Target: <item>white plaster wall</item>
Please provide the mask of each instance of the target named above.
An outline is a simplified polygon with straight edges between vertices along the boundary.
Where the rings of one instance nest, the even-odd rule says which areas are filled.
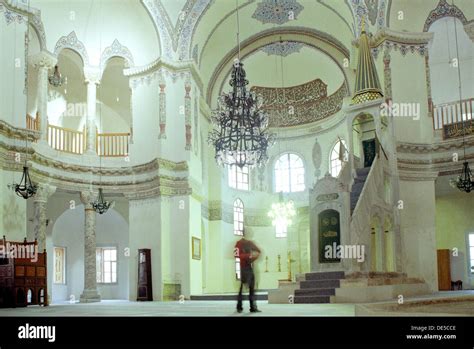
[[[458,68],[453,64],[453,59],[457,58],[461,72],[462,99],[466,99],[474,96],[474,86],[473,82],[474,76],[474,44],[463,29],[463,25],[460,20],[450,17],[437,20],[430,28],[430,32],[434,32],[434,37],[429,52],[432,97],[434,105],[457,101],[460,99],[459,90]],[[458,39],[459,58],[457,57],[454,22],[456,20],[456,28]]]
[[[132,90],[132,106],[134,141],[130,148],[130,164],[139,164],[148,162],[157,157],[158,151],[159,119],[158,93],[159,89],[158,83],[155,78],[150,84],[142,83]],[[167,118],[171,118],[170,114]]]
[[[138,249],[145,248],[151,249],[151,257],[153,300],[157,301],[162,299],[162,268],[161,239],[162,235],[161,224],[161,210],[160,199],[156,198],[139,200],[130,200],[129,205],[129,221],[130,233],[129,237],[130,245],[129,272],[129,299],[133,301],[137,300],[138,264]]]
[[[5,121],[14,126],[21,127],[25,127],[26,123],[26,111],[25,76],[25,34],[27,27],[25,22],[19,23],[15,20],[8,25],[5,17],[2,12],[0,19],[0,119]]]
[[[402,255],[402,264],[403,272],[407,273],[409,277],[416,277],[423,278],[429,286],[432,291],[437,291],[437,267],[435,223],[435,190],[433,181],[400,181],[400,199],[403,200],[404,208],[400,210],[401,233]]]
[[[141,2],[133,0],[115,1],[105,1],[95,2],[91,0],[75,0],[66,2],[57,0],[31,0],[31,6],[40,9],[48,42],[48,50],[53,52],[57,41],[62,36],[68,35],[71,31],[75,31],[78,37],[86,47],[91,65],[99,66],[100,56],[104,49],[117,39],[132,52],[136,66],[144,65],[153,61],[160,55],[158,38],[152,22]]]
[[[1,236],[5,235],[7,240],[18,241],[22,241],[27,235],[27,227],[26,223],[27,217],[26,213],[27,201],[22,198],[17,196],[13,190],[6,186],[14,182],[19,184],[22,174],[21,172],[15,172],[0,170],[0,227],[2,228],[2,232]]]
[[[404,56],[398,51],[391,50],[392,91],[394,103],[419,103],[420,107],[420,116],[419,120],[415,120],[411,117],[404,116],[394,117],[394,125],[396,138],[401,142],[430,143],[433,137],[433,123],[432,118],[428,117],[428,109],[425,64],[425,58],[417,53],[408,53]]]
[[[194,295],[198,295],[203,293],[202,272],[204,260],[202,254],[202,246],[201,215],[201,204],[195,199],[191,197],[189,200],[189,211],[190,215],[189,220],[189,236],[190,234],[189,243],[189,250],[192,255],[192,237],[195,237],[201,239],[201,259],[197,260],[197,259],[190,258],[190,294]]]
[[[83,205],[79,205],[74,209],[67,209],[60,217],[56,219],[52,228],[52,238],[49,239],[49,249],[48,270],[51,274],[53,270],[53,246],[66,247],[66,285],[60,285],[52,284],[52,296],[53,302],[75,299],[78,300],[84,288],[84,209]],[[128,299],[128,272],[128,257],[125,252],[129,245],[128,240],[128,225],[123,216],[113,209],[109,209],[105,215],[96,215],[96,241],[97,247],[117,247],[117,283],[108,285],[104,284],[98,284],[98,289],[102,299]]]

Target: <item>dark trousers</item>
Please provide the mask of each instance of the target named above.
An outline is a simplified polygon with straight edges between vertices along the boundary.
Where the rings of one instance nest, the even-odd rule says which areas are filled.
[[[243,297],[242,293],[243,287],[244,284],[248,285],[249,291],[249,295],[250,309],[256,309],[255,294],[254,295],[255,287],[255,278],[254,273],[252,268],[246,268],[241,270],[241,283],[239,292],[238,296],[237,309],[243,310]]]

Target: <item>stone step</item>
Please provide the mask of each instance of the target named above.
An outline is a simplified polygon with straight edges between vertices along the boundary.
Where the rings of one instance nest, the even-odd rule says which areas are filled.
[[[362,168],[356,169],[356,171],[357,177],[368,176],[371,167],[364,167],[366,168]]]
[[[351,193],[351,197],[354,196],[359,196],[362,191],[363,188],[365,183],[365,180],[360,182],[355,182],[353,186],[352,187]]]
[[[305,280],[305,274],[297,274],[296,277],[296,282],[303,281]]]
[[[328,296],[335,295],[335,289],[333,288],[321,288],[317,289],[296,289],[294,293],[295,296]]]
[[[305,304],[324,303],[330,303],[330,296],[295,296],[293,300],[295,304]]]
[[[317,280],[325,280],[344,279],[346,274],[342,271],[332,271],[330,272],[313,272],[307,273],[306,272],[304,281]]]
[[[333,288],[337,288],[340,287],[340,281],[339,279],[335,279],[333,280],[313,280],[301,281],[300,284],[300,288],[303,289]]]

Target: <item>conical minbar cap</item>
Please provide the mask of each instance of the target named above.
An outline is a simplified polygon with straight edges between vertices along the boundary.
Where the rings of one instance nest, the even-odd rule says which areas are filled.
[[[357,104],[381,98],[383,95],[376,69],[371,52],[367,35],[363,29],[359,41],[359,54],[356,75],[356,79],[354,96],[352,99],[353,104]]]

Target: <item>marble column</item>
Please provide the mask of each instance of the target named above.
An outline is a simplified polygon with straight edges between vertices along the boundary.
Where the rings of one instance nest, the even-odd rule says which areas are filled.
[[[38,251],[43,252],[46,248],[46,239],[47,217],[46,213],[47,209],[47,202],[49,197],[56,191],[56,188],[57,187],[45,184],[39,184],[36,195],[33,197],[34,207],[34,236],[38,243]]]
[[[41,133],[40,141],[46,143],[47,143],[48,139],[47,129],[48,125],[47,104],[48,100],[48,70],[53,68],[57,62],[57,58],[47,52],[43,51],[29,58],[30,62],[37,70],[37,94],[36,98],[37,106],[39,129]]]
[[[96,198],[97,194],[91,191],[84,191],[80,193],[81,202],[84,204],[85,210],[85,224],[84,229],[85,233],[84,250],[84,290],[80,297],[80,303],[100,302],[101,298],[97,288],[96,269],[96,213],[91,204]]]
[[[97,87],[100,83],[100,71],[96,69],[89,68],[84,71],[85,77],[85,82],[87,86],[87,109],[86,132],[87,136],[86,141],[86,153],[92,155],[96,154],[96,134],[97,130],[96,125],[96,114],[97,92]]]

